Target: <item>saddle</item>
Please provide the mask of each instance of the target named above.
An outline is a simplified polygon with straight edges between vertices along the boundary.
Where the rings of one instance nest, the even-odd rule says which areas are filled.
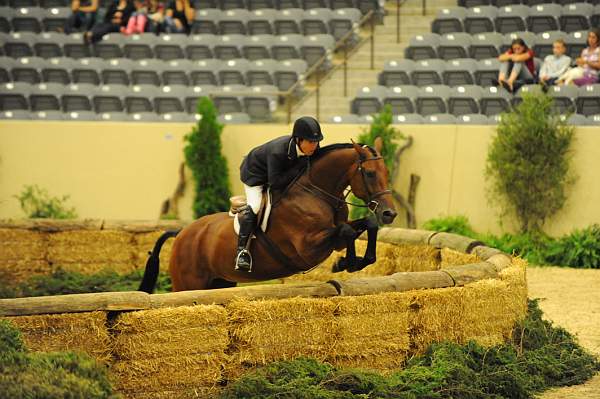
[[[258,225],[263,232],[266,232],[272,205],[272,199],[270,189],[263,191],[261,205],[257,217]],[[237,235],[239,235],[239,221],[238,219],[240,211],[247,205],[246,196],[234,196],[230,198],[230,205],[229,216],[234,217],[234,230]]]

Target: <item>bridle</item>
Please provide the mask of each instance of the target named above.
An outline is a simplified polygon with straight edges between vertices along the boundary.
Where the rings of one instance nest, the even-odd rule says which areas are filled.
[[[316,196],[323,198],[327,201],[331,199],[335,201],[334,209],[336,210],[340,209],[343,205],[352,205],[350,206],[368,208],[374,215],[380,204],[377,200],[380,197],[387,194],[392,194],[390,189],[372,193],[367,183],[367,177],[363,165],[366,162],[379,160],[384,157],[376,156],[364,159],[360,154],[357,163],[358,161],[358,167],[350,179],[351,181],[353,179],[356,173],[360,171],[364,187],[367,193],[367,204],[356,204],[345,200],[351,191],[351,189],[346,192],[343,197],[336,196],[320,188],[313,183],[310,178],[310,157],[308,161],[308,171],[307,175],[308,179],[308,186],[303,184],[296,178],[296,182],[300,187]]]

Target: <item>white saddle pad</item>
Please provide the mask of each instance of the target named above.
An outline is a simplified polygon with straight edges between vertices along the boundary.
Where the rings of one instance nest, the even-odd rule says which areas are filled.
[[[271,195],[270,188],[268,188],[267,195],[267,201],[264,212],[264,215],[260,226],[263,232],[267,232],[268,223],[270,215],[272,204],[272,200]],[[240,223],[239,225],[238,214],[233,215],[230,213],[228,214],[234,218],[234,230],[236,235],[239,235]]]

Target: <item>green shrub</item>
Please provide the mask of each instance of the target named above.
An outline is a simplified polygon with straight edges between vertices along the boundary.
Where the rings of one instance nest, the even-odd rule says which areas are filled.
[[[576,230],[570,234],[557,240],[551,240],[547,243],[544,255],[545,263],[556,265],[573,265],[584,268],[600,268],[600,225],[595,224],[582,230]]]
[[[302,358],[291,361],[276,362],[249,373],[227,387],[221,397],[225,399],[242,398],[364,399],[369,398],[392,398],[405,399],[428,398],[448,399],[452,398],[479,399],[489,398],[502,399],[534,398],[534,394],[554,386],[562,386],[582,383],[594,375],[600,368],[598,361],[577,344],[574,338],[564,329],[553,327],[551,323],[542,319],[542,314],[536,301],[530,301],[527,318],[515,326],[513,339],[506,344],[485,348],[472,341],[464,345],[446,342],[431,345],[425,353],[408,361],[405,368],[387,376],[373,372],[338,368],[310,359]]]
[[[186,135],[184,139],[186,143],[184,150],[185,160],[192,173],[195,184],[195,194],[193,206],[194,213],[196,218],[210,214],[228,210],[230,196],[228,172],[226,160],[222,154],[221,137],[223,126],[217,120],[217,111],[211,100],[206,97],[200,97],[197,106],[197,113],[202,117],[190,133]]]
[[[451,216],[431,219],[423,224],[423,228],[427,230],[452,233],[474,238],[476,238],[476,234],[473,230],[466,216],[458,215],[460,216]]]
[[[497,129],[497,134],[490,145],[485,170],[486,176],[491,180],[490,199],[502,207],[502,215],[514,214],[519,222],[521,232],[539,232],[545,221],[563,207],[567,197],[567,190],[574,180],[573,175],[569,172],[571,144],[574,128],[562,120],[553,106],[553,99],[545,94],[524,93],[522,102],[513,111],[503,114]]]
[[[92,358],[87,355],[68,352],[38,353],[30,353],[26,350],[19,330],[6,320],[0,320],[0,398],[62,399],[67,398],[97,399],[104,398],[117,398],[112,392],[112,388],[108,376],[107,367],[98,363]]]
[[[36,185],[26,185],[20,194],[15,196],[18,200],[23,211],[29,218],[42,218],[65,219],[72,219],[77,217],[77,213],[73,207],[69,208],[66,203],[70,196],[66,195],[59,197],[51,197],[46,189],[42,189]]]

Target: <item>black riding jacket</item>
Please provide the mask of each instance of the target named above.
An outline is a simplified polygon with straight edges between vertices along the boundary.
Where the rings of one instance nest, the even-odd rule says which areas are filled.
[[[278,189],[286,187],[300,172],[306,165],[309,157],[298,157],[295,139],[289,135],[274,139],[266,143],[251,150],[248,155],[244,158],[240,167],[240,176],[243,183],[249,186],[269,185],[273,188]]]

